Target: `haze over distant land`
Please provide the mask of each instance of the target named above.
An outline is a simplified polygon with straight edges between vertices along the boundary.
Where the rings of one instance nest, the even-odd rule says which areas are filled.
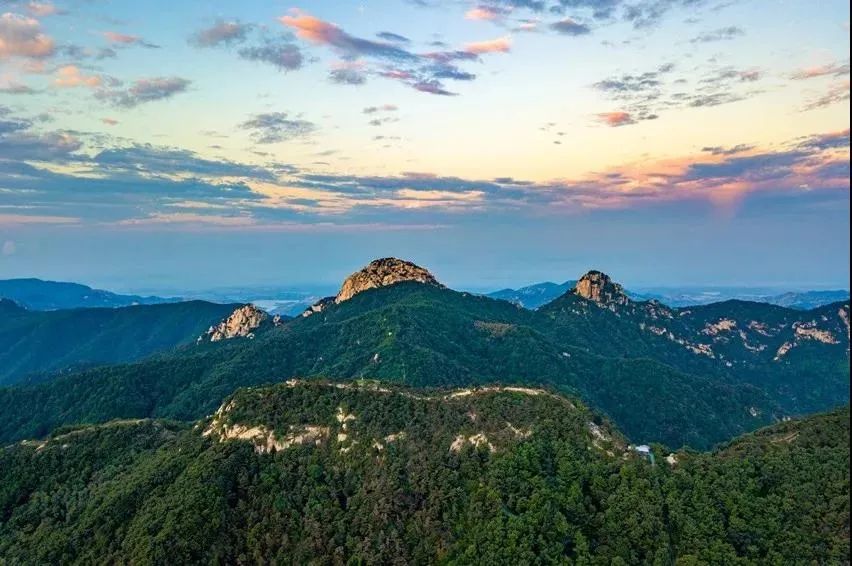
[[[0,278],[29,277],[78,282],[119,291],[147,288],[209,289],[239,285],[331,285],[372,258],[393,255],[428,265],[453,288],[497,289],[570,278],[589,269],[602,269],[632,287],[706,285],[776,286],[787,289],[849,288],[849,8],[846,2],[689,0],[520,1],[380,0],[362,4],[324,1],[178,3],[153,0],[144,3],[11,0],[0,7]]]

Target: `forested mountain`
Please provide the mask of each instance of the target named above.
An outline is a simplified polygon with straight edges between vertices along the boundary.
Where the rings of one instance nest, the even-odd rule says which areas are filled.
[[[343,283],[345,292],[322,302],[297,319],[265,327],[250,340],[242,338],[195,345],[139,363],[91,369],[39,385],[0,390],[0,439],[6,441],[43,436],[58,425],[126,418],[164,417],[189,420],[209,415],[237,387],[279,382],[294,377],[321,377],[339,380],[367,377],[414,386],[462,386],[497,383],[542,386],[576,395],[607,415],[634,441],[703,448],[787,416],[833,408],[848,403],[848,305],[835,305],[806,313],[756,303],[730,303],[691,309],[670,309],[658,303],[632,301],[602,273],[590,273],[569,293],[535,312],[505,302],[450,290],[425,277],[421,268],[405,270],[425,282],[407,281],[383,272],[387,264],[379,263]]]
[[[788,413],[798,414],[828,409],[848,399],[849,377],[849,303],[835,303],[809,311],[800,311],[762,303],[734,301],[674,309],[653,301],[641,302],[632,301],[605,276],[600,284],[611,295],[609,300],[590,300],[578,293],[568,293],[540,309],[540,314],[549,318],[561,339],[607,356],[635,358],[648,357],[690,373],[716,376],[727,381],[760,387]]]
[[[117,308],[95,308],[48,311],[33,311],[25,309],[3,298],[0,302],[0,384],[10,384],[26,379],[37,381],[52,378],[55,372],[87,366],[138,360],[153,353],[171,349],[180,344],[193,343],[199,335],[232,311],[236,305],[222,305],[198,301]]]
[[[552,301],[572,289],[577,281],[567,281],[560,284],[549,282],[540,283],[523,287],[516,289],[507,288],[487,294],[488,297],[501,300],[504,300],[528,309],[536,309]]]
[[[123,295],[90,287],[76,283],[49,281],[33,278],[0,280],[0,298],[6,298],[31,310],[51,310],[102,307],[120,307],[144,304],[156,304],[179,301],[179,299],[170,299],[151,296]]]
[[[242,386],[279,382],[294,376],[327,377],[344,380],[364,377],[417,386],[459,386],[490,383],[544,385],[576,393],[611,416],[634,439],[704,447],[771,422],[777,407],[767,395],[753,387],[682,372],[650,359],[628,359],[600,356],[559,339],[551,325],[539,326],[536,314],[504,302],[415,283],[402,283],[388,287],[366,291],[309,317],[302,317],[257,335],[253,340],[239,339],[195,345],[169,355],[130,365],[97,368],[34,386],[0,390],[0,437],[3,441],[41,436],[60,424],[158,416],[180,419],[195,419],[211,413],[227,395]]]
[[[266,388],[242,389],[226,400],[217,412],[194,426],[159,420],[124,421],[60,429],[44,441],[25,441],[0,450],[0,557],[12,564],[168,563],[407,564],[411,563],[718,564],[812,563],[840,564],[849,562],[849,411],[845,410],[769,427],[734,441],[712,453],[676,452],[654,445],[648,458],[632,448],[613,426],[576,400],[539,390],[490,387],[460,390],[411,389],[371,383],[290,382]]]
[[[690,307],[736,300],[750,302],[765,303],[800,310],[812,310],[832,303],[849,301],[850,294],[848,290],[818,290],[792,291],[780,293],[774,290],[758,288],[723,287],[693,288],[666,287],[662,288],[644,288],[627,290],[626,294],[636,301],[657,301],[672,307]],[[530,309],[536,309],[552,301],[572,289],[577,281],[571,280],[560,284],[549,282],[538,283],[515,289],[511,288],[503,289],[485,294],[492,298],[508,301]]]
[[[698,305],[705,305],[733,300],[771,304],[799,310],[809,310],[837,302],[848,302],[850,297],[849,291],[841,289],[833,290],[811,290],[779,292],[775,289],[727,287],[711,287],[709,288],[665,288],[661,289],[643,288],[629,294],[637,300],[656,300],[673,307],[690,307]]]

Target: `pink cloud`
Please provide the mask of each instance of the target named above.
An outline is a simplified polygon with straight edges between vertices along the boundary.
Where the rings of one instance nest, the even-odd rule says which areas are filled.
[[[101,121],[105,124],[110,126],[114,126],[120,123],[119,122],[119,121],[115,119],[111,118],[103,118]]]
[[[0,18],[0,59],[12,57],[42,58],[52,55],[55,49],[54,41],[42,32],[38,20],[20,15],[5,12]]]
[[[601,113],[597,115],[600,121],[611,127],[617,127],[635,123],[635,121],[628,112],[620,111],[609,112]]]
[[[829,64],[805,68],[792,73],[791,78],[795,80],[802,80],[827,76],[835,76],[848,75],[850,71],[849,64],[845,63],[843,64],[835,62]]]
[[[465,45],[465,51],[478,55],[490,53],[505,53],[511,51],[511,39],[506,37],[489,40],[469,43]]]
[[[124,45],[128,46],[132,45],[136,45],[149,48],[157,48],[158,46],[148,42],[139,36],[110,31],[102,32],[103,37],[112,44]]]
[[[380,72],[380,76],[387,78],[399,80],[408,80],[413,78],[413,75],[409,72],[403,70],[391,69]]]
[[[125,34],[111,31],[107,31],[102,34],[108,41],[112,43],[127,44],[132,44],[137,42],[141,39],[137,36]]]

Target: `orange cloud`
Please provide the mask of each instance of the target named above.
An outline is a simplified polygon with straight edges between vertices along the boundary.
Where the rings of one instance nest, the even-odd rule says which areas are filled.
[[[327,43],[334,44],[343,33],[339,27],[309,15],[300,11],[295,11],[293,15],[282,16],[279,21],[283,24],[294,29],[298,37],[316,43]]]
[[[499,19],[502,15],[502,14],[492,8],[480,6],[469,10],[465,13],[465,18],[469,20],[478,20],[491,21]]]
[[[41,58],[49,56],[54,53],[55,47],[54,41],[42,32],[38,21],[32,18],[10,13],[4,13],[0,18],[0,59],[16,56],[20,57]]]
[[[489,40],[469,43],[465,45],[465,50],[469,53],[478,54],[496,53],[500,52],[505,53],[510,51],[512,43],[510,37],[505,37]]]
[[[53,82],[56,87],[70,88],[81,87],[96,88],[102,85],[103,82],[101,77],[94,75],[84,75],[78,67],[74,65],[67,65],[57,69],[57,75]]]

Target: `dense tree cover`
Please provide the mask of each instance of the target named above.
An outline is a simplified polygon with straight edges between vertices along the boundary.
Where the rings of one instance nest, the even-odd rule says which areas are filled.
[[[6,417],[0,423],[0,441],[39,437],[61,424],[102,421],[117,418],[165,417],[189,421],[209,414],[237,387],[283,381],[296,375],[348,379],[365,377],[417,386],[458,386],[487,383],[543,384],[579,396],[608,415],[636,442],[658,441],[677,446],[684,444],[702,448],[770,422],[777,406],[765,394],[747,384],[686,373],[648,358],[602,357],[559,336],[563,330],[534,313],[504,302],[417,284],[402,284],[361,294],[322,313],[260,334],[255,339],[193,346],[177,353],[137,364],[99,368],[34,387],[0,390],[0,409]]]
[[[92,308],[51,311],[29,311],[4,299],[0,304],[0,384],[10,384],[28,378],[32,380],[49,379],[51,372],[81,366],[132,361],[194,341],[203,332],[234,310],[235,306],[196,301],[157,305],[144,305],[119,308]]]
[[[629,449],[619,433],[576,401],[547,394],[481,390],[458,396],[439,390],[399,390],[372,383],[342,388],[326,382],[240,390],[224,406],[225,410],[193,427],[162,421],[114,422],[99,426],[58,429],[45,443],[25,442],[0,450],[0,561],[24,564],[64,563],[395,564],[421,563],[562,564],[732,564],[847,563],[849,559],[849,408],[760,430],[710,453],[678,452],[675,465],[665,462],[666,449],[655,445],[655,466]],[[251,440],[223,440],[228,432],[262,427],[281,443],[307,425],[328,429],[319,440],[259,453]]]
[[[849,375],[849,302],[834,303],[804,312],[769,304],[735,300],[677,309],[672,309],[658,303],[636,302],[611,310],[598,308],[575,295],[567,294],[542,308],[540,315],[549,318],[553,328],[549,334],[557,335],[565,342],[584,347],[601,355],[632,358],[649,357],[688,373],[721,378],[736,383],[753,385],[763,389],[786,413],[804,413],[825,410],[848,401]],[[828,330],[835,343],[826,343],[797,336],[796,327],[803,324]],[[784,344],[795,345],[779,358],[778,351]],[[706,356],[691,349],[686,345],[705,348]]]
[[[833,316],[832,324],[840,324],[837,304],[807,313],[756,303],[733,302],[678,311],[650,303],[633,303],[611,311],[569,294],[535,313],[501,301],[414,283],[405,283],[365,292],[319,313],[258,334],[256,339],[193,346],[140,363],[100,368],[69,375],[39,386],[0,389],[0,441],[42,436],[58,425],[123,418],[160,417],[190,420],[209,414],[237,387],[279,382],[294,376],[310,376],[346,380],[365,377],[418,386],[457,386],[486,383],[542,384],[578,396],[613,419],[632,440],[706,448],[784,416],[823,410],[848,403],[849,366],[846,345],[803,341],[778,362],[771,357],[777,344],[791,336],[793,320]],[[649,325],[664,325],[693,340],[711,341],[715,357],[695,353],[666,336],[642,330]],[[752,350],[738,336],[709,337],[701,331],[725,315],[737,323]],[[751,320],[764,320],[767,330],[749,328]],[[766,344],[761,351],[752,346],[760,339]]]

